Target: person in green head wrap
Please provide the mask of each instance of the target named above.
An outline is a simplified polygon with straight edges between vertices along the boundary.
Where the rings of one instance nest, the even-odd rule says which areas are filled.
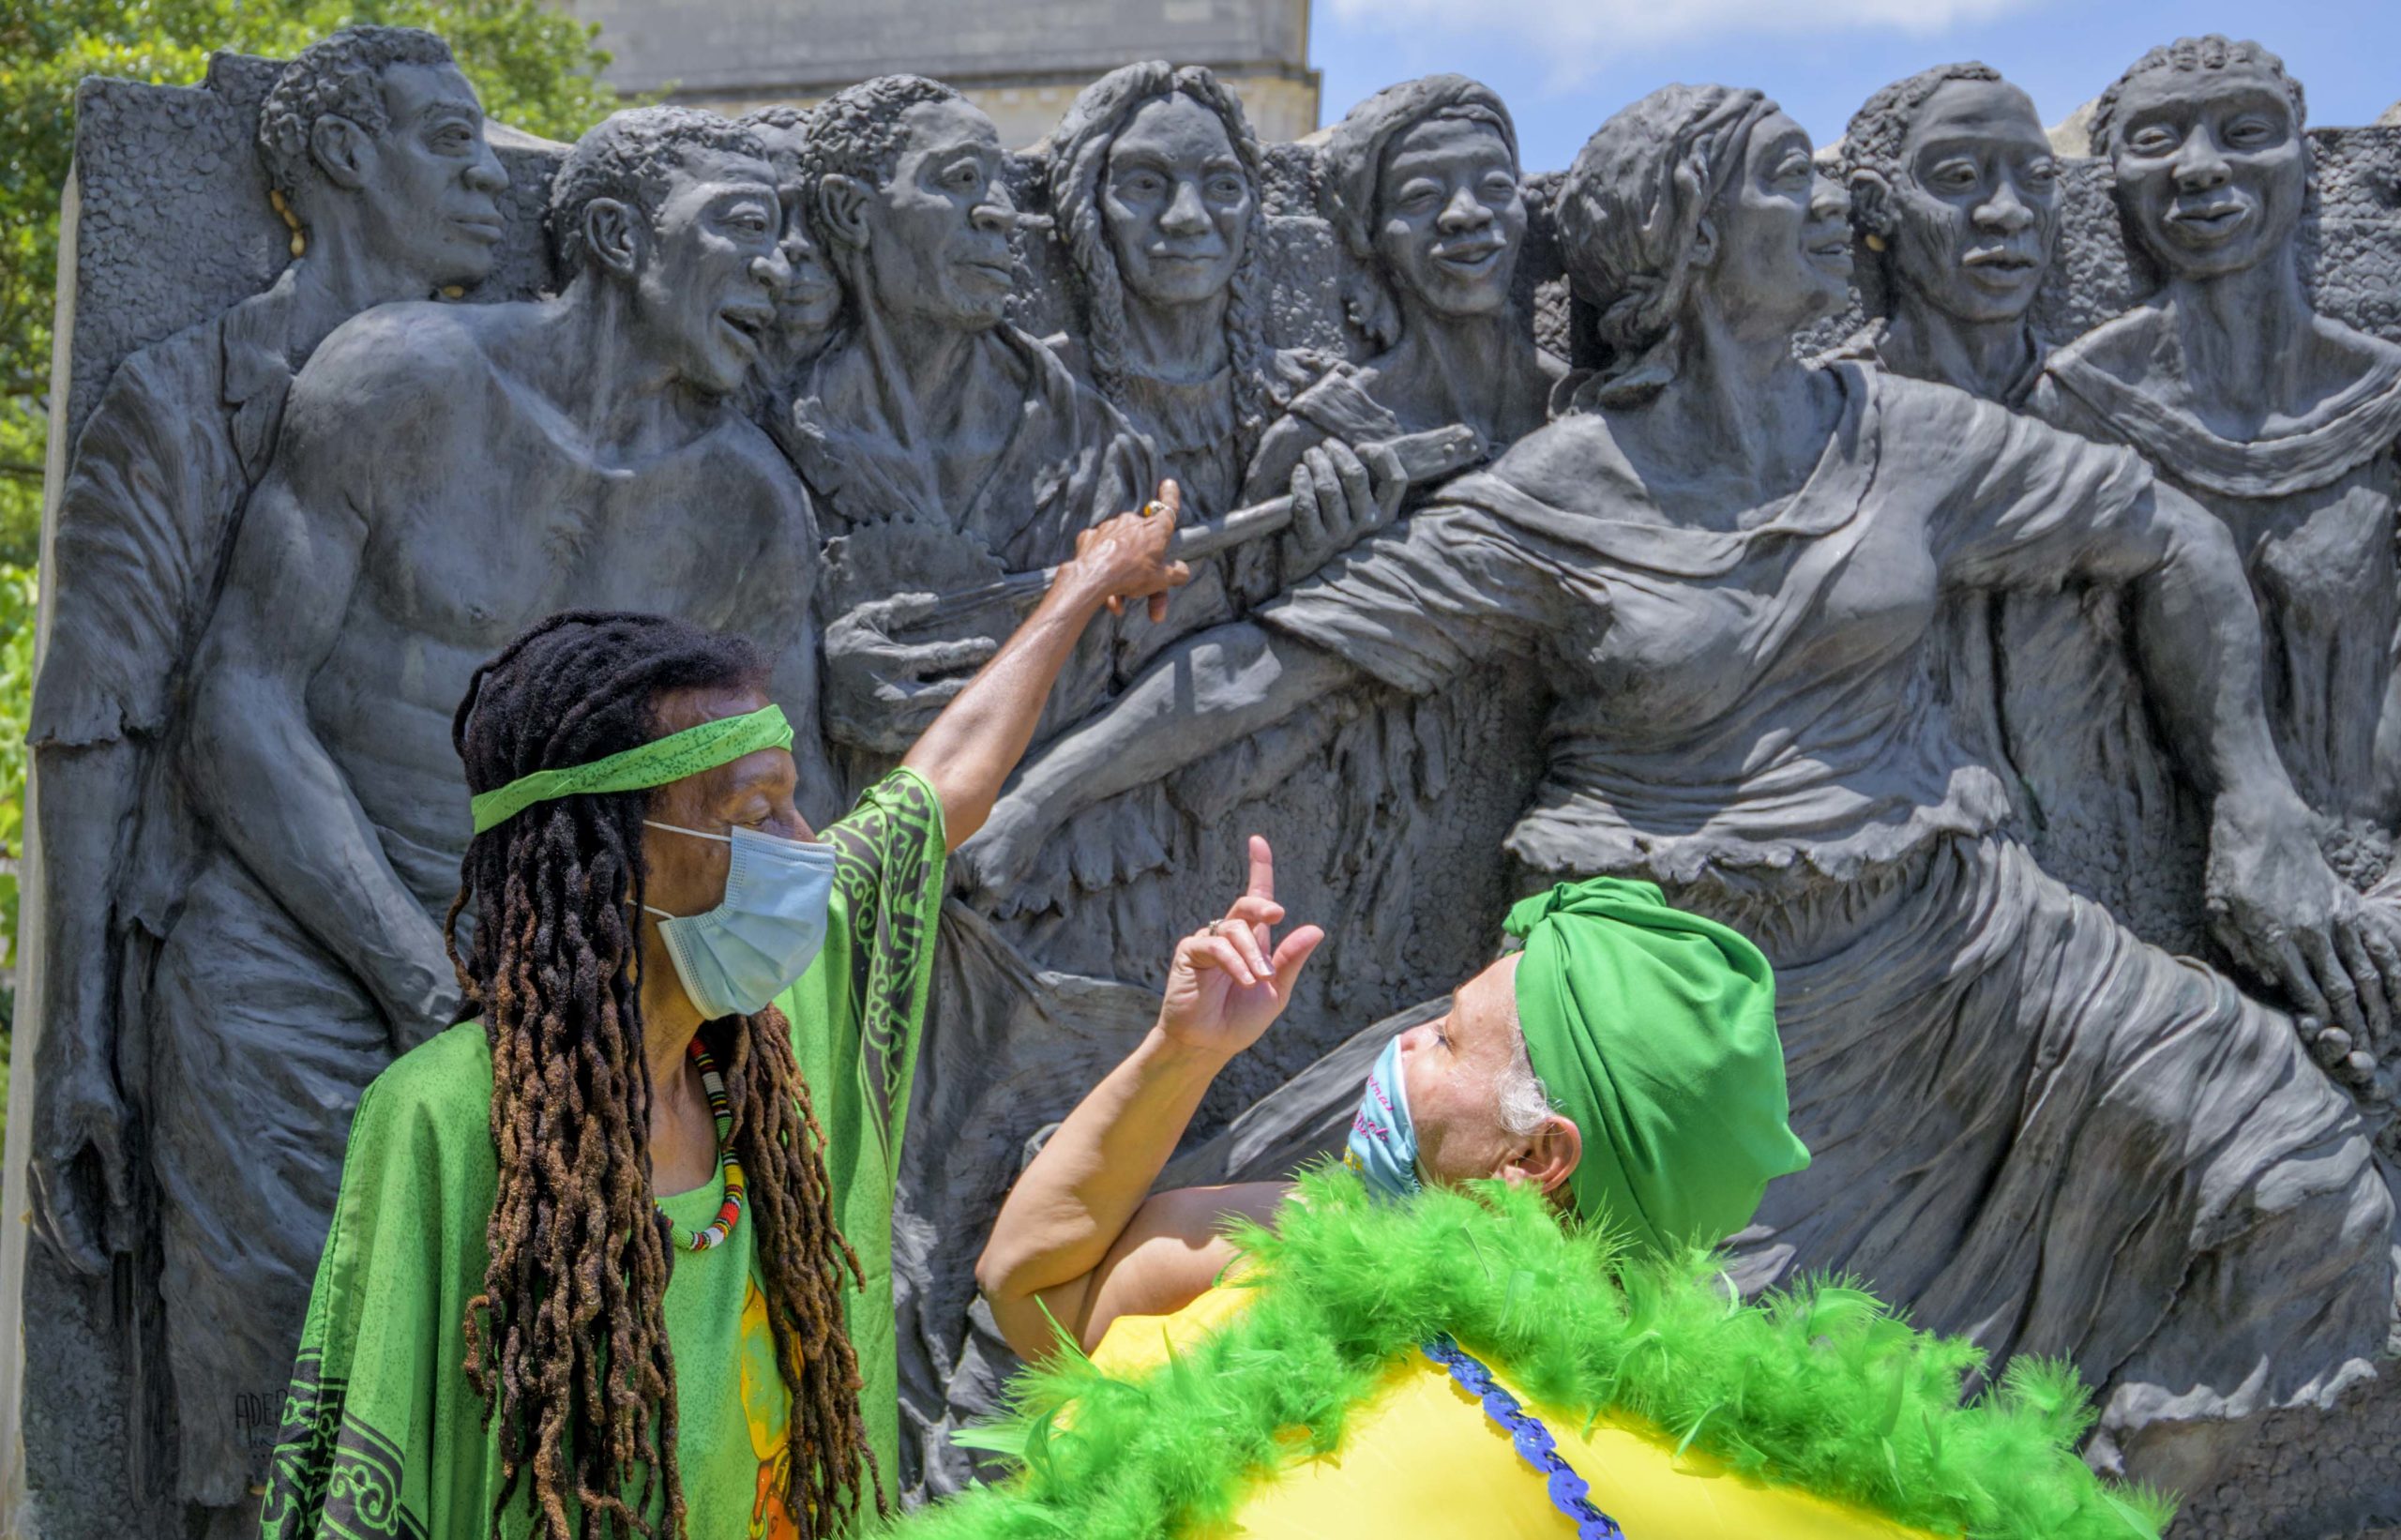
[[[1855,1289],[1833,1283],[1759,1304],[1732,1299],[1714,1248],[1750,1222],[1769,1184],[1810,1163],[1789,1125],[1773,971],[1756,944],[1723,924],[1670,907],[1652,883],[1604,877],[1563,883],[1514,905],[1503,929],[1522,944],[1458,986],[1444,1015],[1393,1037],[1367,1079],[1343,1163],[1285,1182],[1150,1191],[1212,1080],[1276,1019],[1323,934],[1315,925],[1284,931],[1268,842],[1251,838],[1249,888],[1220,918],[1179,942],[1152,1033],[1052,1133],[1007,1196],[977,1270],[997,1326],[1034,1368],[1010,1390],[1010,1417],[960,1442],[1023,1460],[1023,1472],[914,1517],[900,1540],[981,1540],[1017,1534],[1282,1540],[1335,1534],[1927,1540],[1936,1532],[2059,1539],[2156,1533],[2166,1509],[2143,1494],[2111,1494],[2075,1455],[2085,1402],[2067,1369],[1966,1402],[1972,1347],[1922,1337]]]
[[[1345,1160],[1374,1192],[1389,1198],[1485,1179],[1531,1185],[1585,1225],[1608,1228],[1644,1255],[1711,1246],[1747,1224],[1771,1179],[1806,1168],[1809,1154],[1789,1129],[1772,971],[1758,947],[1724,925],[1669,907],[1653,884],[1605,877],[1562,885],[1515,905],[1504,928],[1523,944],[1460,985],[1446,1014],[1394,1037],[1367,1077]],[[1223,1226],[1231,1215],[1270,1223],[1293,1184],[1276,1182],[1149,1192],[1211,1081],[1274,1022],[1323,932],[1306,924],[1274,941],[1284,912],[1275,900],[1272,850],[1253,836],[1248,889],[1221,918],[1178,943],[1158,1021],[1145,1040],[1062,1122],[1009,1193],[976,1270],[980,1287],[1008,1344],[1031,1362],[1055,1350],[1054,1321],[1088,1351],[1120,1316],[1169,1314],[1193,1302],[1238,1255]]]
[[[471,1012],[387,1067],[359,1101],[264,1499],[264,1536],[714,1540],[817,1540],[871,1524],[895,1475],[898,1412],[890,1264],[893,1184],[922,1023],[946,852],[984,820],[1065,663],[1095,613],[1149,596],[1155,618],[1186,571],[1168,555],[1176,496],[1085,531],[1034,611],[848,816],[815,831],[795,808],[794,726],[772,700],[769,660],[755,643],[657,614],[583,611],[551,616],[476,670],[453,723],[473,827],[446,938]]]

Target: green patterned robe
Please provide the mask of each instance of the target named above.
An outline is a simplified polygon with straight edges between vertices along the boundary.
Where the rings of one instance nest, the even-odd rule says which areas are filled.
[[[333,1224],[316,1278],[263,1509],[265,1539],[476,1540],[488,1533],[498,1481],[497,1435],[464,1372],[466,1302],[482,1291],[498,1163],[489,1129],[492,1060],[480,1024],[456,1025],[397,1062],[368,1089],[354,1124]],[[842,1230],[857,1253],[866,1283],[849,1301],[849,1324],[864,1378],[863,1414],[888,1482],[897,1470],[898,1404],[891,1282],[891,1215],[896,1166],[920,1035],[945,861],[942,809],[930,785],[903,768],[868,789],[853,813],[823,833],[838,853],[827,942],[807,974],[779,998],[822,1130]],[[715,1251],[676,1253],[664,1307],[679,1396],[678,1454],[692,1540],[770,1540],[792,1532],[779,1494],[788,1412],[756,1280],[754,1223]],[[672,1218],[687,1229],[708,1224],[723,1196],[722,1171],[707,1185],[662,1200]],[[522,1484],[501,1528],[509,1536],[525,1532],[530,1511]]]

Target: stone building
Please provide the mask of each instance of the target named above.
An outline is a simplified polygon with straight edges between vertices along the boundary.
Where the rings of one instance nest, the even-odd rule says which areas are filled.
[[[900,70],[934,76],[962,90],[993,118],[1005,143],[1027,146],[1049,132],[1080,88],[1110,68],[1149,57],[1208,66],[1239,95],[1261,141],[1297,140],[1319,127],[1321,75],[1307,64],[1309,0],[882,0],[868,6],[846,0],[562,0],[571,14],[601,25],[602,44],[615,56],[608,80],[627,92],[652,93],[732,113],[773,101],[809,106],[857,79]]]

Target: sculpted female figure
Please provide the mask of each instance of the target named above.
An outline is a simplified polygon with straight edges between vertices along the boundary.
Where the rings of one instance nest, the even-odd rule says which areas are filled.
[[[1313,379],[1287,376],[1287,414],[1269,428],[1250,471],[1248,498],[1292,487],[1305,550],[1299,562],[1287,558],[1285,580],[1294,581],[1372,526],[1357,518],[1361,476],[1344,451],[1396,435],[1460,424],[1475,429],[1494,454],[1541,425],[1563,363],[1537,349],[1510,298],[1528,220],[1513,121],[1499,96],[1459,74],[1438,74],[1387,87],[1355,106],[1332,131],[1322,159],[1323,211],[1360,268],[1345,299],[1346,313],[1374,353],[1362,366],[1319,359]],[[1381,465],[1373,491],[1377,524],[1394,517],[1404,491]],[[1328,480],[1355,490],[1346,501],[1326,496]]]
[[[1185,761],[1364,675],[1423,693],[1481,657],[1509,657],[1555,683],[1546,778],[1508,845],[1533,872],[1638,876],[1756,938],[1776,966],[1795,1130],[1818,1156],[1733,1244],[1746,1286],[1812,1268],[1855,1272],[1928,1327],[1971,1333],[1992,1351],[2065,1355],[2103,1390],[2102,1462],[2180,1486],[2205,1474],[2229,1425],[2269,1407],[2324,1400],[2367,1373],[2389,1314],[2391,1204],[2356,1111],[2303,1059],[2290,1025],[2199,966],[2149,947],[2046,875],[2003,833],[2000,781],[1960,746],[1932,681],[1929,633],[1948,592],[2104,579],[2130,585],[2149,682],[2215,812],[2212,882],[2229,945],[2299,993],[2401,980],[2401,949],[2320,858],[2258,708],[2258,625],[2224,530],[2124,451],[2093,445],[1954,391],[1844,364],[1813,370],[1790,357],[1793,334],[1841,303],[1850,265],[1846,194],[1815,170],[1804,130],[1756,92],[1672,86],[1611,118],[1581,152],[1563,191],[1562,235],[1597,352],[1563,390],[1561,417],[1260,613],[1185,642],[1105,717],[1062,738],[1004,800],[977,859],[995,881],[1082,802]]]
[[[2401,799],[2401,711],[2391,649],[2401,612],[2393,557],[2396,498],[2401,498],[2401,350],[2314,311],[2300,276],[2296,241],[2312,172],[2301,86],[2258,45],[2212,37],[2182,40],[2146,54],[2101,98],[2092,128],[2092,153],[2109,159],[2129,245],[2160,283],[2149,299],[2054,355],[2032,404],[2041,415],[2090,437],[2129,444],[2222,521],[2242,555],[2264,625],[2268,718],[2284,762],[2305,799],[2337,826],[2329,848],[2357,880],[2381,868]]]

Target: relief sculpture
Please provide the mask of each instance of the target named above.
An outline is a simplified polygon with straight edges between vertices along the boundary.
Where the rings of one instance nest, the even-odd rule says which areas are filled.
[[[2260,45],[2208,37],[2152,49],[2099,97],[2089,159],[2055,149],[2028,94],[1982,63],[1930,68],[1870,95],[1830,156],[1762,91],[1673,85],[1611,113],[1563,176],[1529,174],[1500,96],[1454,73],[1393,84],[1301,144],[1262,144],[1231,89],[1200,67],[1138,62],[1096,79],[1041,143],[1012,151],[965,95],[915,74],[866,80],[807,110],[631,109],[561,147],[505,138],[430,33],[367,27],[190,92],[96,81],[78,133],[86,227],[157,231],[128,251],[85,243],[34,738],[42,883],[25,1019],[34,1256],[22,1285],[26,1482],[53,1540],[128,1532],[109,1489],[200,1534],[249,1528],[359,1092],[457,1004],[442,934],[470,823],[450,734],[476,662],[554,611],[651,610],[758,640],[798,737],[800,810],[821,823],[891,765],[1004,639],[1081,531],[1177,482],[1186,524],[1265,507],[1166,611],[1100,620],[1078,644],[1019,774],[953,864],[893,1210],[904,1493],[939,1496],[976,1473],[951,1432],[993,1407],[1013,1366],[971,1272],[1002,1195],[1053,1124],[1152,1021],[1158,959],[1210,913],[1243,833],[1272,838],[1284,901],[1331,938],[1287,1019],[1212,1088],[1169,1184],[1271,1177],[1340,1141],[1367,1061],[1490,959],[1511,898],[1564,878],[1636,877],[1754,939],[1774,964],[1794,1127],[1816,1154],[1729,1247],[1744,1290],[1838,1271],[1991,1354],[2065,1357],[2097,1390],[2093,1464],[2198,1495],[2191,1532],[2323,1532],[2401,1496],[2390,1109],[2401,1082],[2401,881],[2388,872],[2401,801],[2401,328],[2377,278],[2401,257],[2401,129],[2308,129],[2301,84]],[[168,96],[255,143],[275,258],[166,322],[177,234],[225,217],[219,184],[142,183],[116,170]],[[2326,1437],[2372,1480],[2294,1474],[2291,1450]]]

